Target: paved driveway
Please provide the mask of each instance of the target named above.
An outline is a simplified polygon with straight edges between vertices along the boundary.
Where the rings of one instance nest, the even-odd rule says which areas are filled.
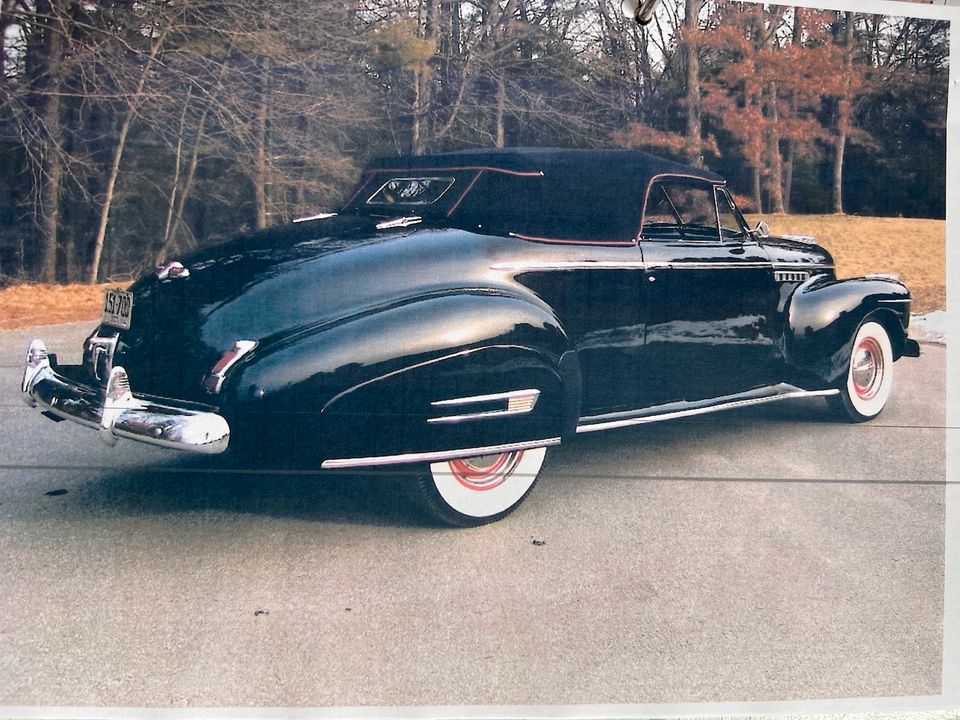
[[[0,705],[231,706],[619,703],[788,699],[939,694],[943,611],[945,350],[925,345],[922,359],[897,362],[898,385],[891,405],[878,421],[863,425],[825,423],[822,401],[797,402],[581,437],[552,453],[539,487],[516,513],[500,523],[468,531],[424,527],[401,501],[397,478],[239,473],[213,461],[125,443],[106,449],[92,432],[65,422],[55,425],[22,405],[17,394],[18,364],[29,332],[0,333],[0,693]],[[78,349],[85,324],[43,328],[52,350]]]

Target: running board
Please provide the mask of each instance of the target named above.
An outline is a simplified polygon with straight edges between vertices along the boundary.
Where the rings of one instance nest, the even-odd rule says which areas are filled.
[[[691,402],[674,402],[633,411],[625,411],[581,418],[576,430],[577,434],[676,419],[790,399],[831,396],[840,394],[839,389],[831,389],[812,391],[804,390],[788,384],[782,383],[777,385],[707,400]]]

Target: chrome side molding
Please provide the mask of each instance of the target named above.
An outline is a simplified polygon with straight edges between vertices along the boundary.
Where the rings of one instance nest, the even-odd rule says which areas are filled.
[[[539,440],[490,446],[441,451],[402,454],[396,455],[338,459],[324,460],[320,466],[324,469],[337,469],[419,463],[426,463],[497,454],[515,451],[528,450],[560,444],[562,438],[556,437]]]
[[[540,395],[540,389],[525,389],[500,393],[435,401],[430,404],[435,407],[459,407],[480,404],[503,402],[503,407],[491,409],[478,409],[473,412],[462,412],[457,414],[437,417],[427,419],[427,424],[447,424],[468,421],[525,414],[531,412],[534,408]]]
[[[671,420],[783,400],[810,397],[825,397],[840,394],[838,388],[812,391],[803,390],[787,384],[778,385],[698,403],[675,403],[632,411],[581,418],[576,430],[577,434]]]

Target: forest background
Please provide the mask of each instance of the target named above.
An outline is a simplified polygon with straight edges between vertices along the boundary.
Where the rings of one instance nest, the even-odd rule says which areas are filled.
[[[713,0],[664,0],[652,24],[642,28],[621,14],[619,0],[80,0],[0,0],[0,281],[86,282],[137,275],[160,259],[217,241],[243,229],[269,226],[337,207],[371,157],[486,146],[638,147],[725,174],[740,202],[751,212],[847,213],[877,216],[944,218],[949,25],[941,21]]]

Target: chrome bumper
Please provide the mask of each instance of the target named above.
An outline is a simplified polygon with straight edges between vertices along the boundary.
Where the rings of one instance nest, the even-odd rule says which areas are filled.
[[[208,454],[222,453],[227,449],[230,433],[229,425],[223,417],[215,413],[153,402],[133,395],[126,372],[121,366],[112,369],[105,389],[91,387],[62,376],[52,367],[44,343],[34,339],[28,348],[21,387],[24,400],[29,406],[41,408],[45,413],[98,430],[101,438],[108,445],[115,445],[119,437],[163,447]]]

